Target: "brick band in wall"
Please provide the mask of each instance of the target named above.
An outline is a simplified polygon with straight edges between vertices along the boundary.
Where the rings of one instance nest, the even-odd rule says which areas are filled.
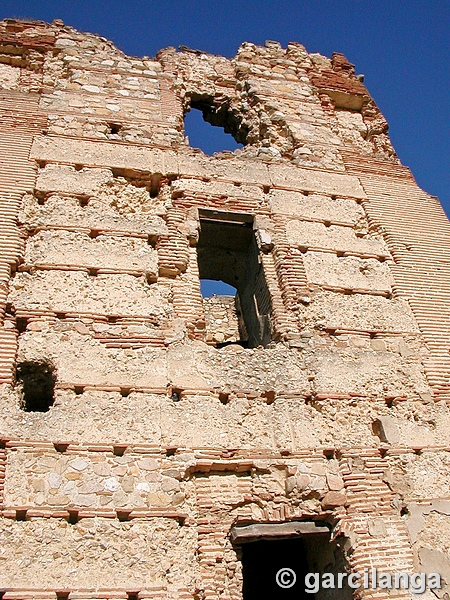
[[[29,161],[28,157],[31,146],[33,134],[39,132],[45,126],[46,118],[38,109],[39,96],[32,94],[22,94],[14,91],[2,90],[0,94],[0,120],[1,124],[0,147],[1,160],[0,165],[0,321],[2,325],[0,329],[0,383],[12,383],[16,346],[16,334],[4,321],[6,298],[11,271],[15,270],[23,250],[23,245],[16,223],[21,199],[23,194],[34,187],[36,172],[35,164]]]
[[[349,554],[349,561],[353,571],[363,573],[365,569],[377,568],[379,572],[388,572],[392,574],[403,572],[414,573],[413,556],[405,523],[392,505],[394,494],[383,480],[383,476],[389,466],[376,449],[361,450],[345,451],[340,458],[340,471],[345,484],[347,500],[347,514],[339,524],[339,530],[351,538],[355,534]],[[379,589],[360,589],[361,598],[385,598],[386,593]],[[397,598],[410,598],[409,590],[391,590]]]
[[[368,198],[365,206],[370,224],[375,227],[382,227],[384,237],[395,261],[392,270],[395,280],[394,293],[408,300],[430,352],[430,356],[425,359],[425,372],[436,397],[448,398],[450,394],[450,335],[448,331],[450,324],[450,292],[448,285],[450,274],[450,224],[439,202],[417,186],[404,167],[396,166],[377,173],[377,164],[360,159],[359,167],[351,155],[347,160],[348,169],[359,176]]]

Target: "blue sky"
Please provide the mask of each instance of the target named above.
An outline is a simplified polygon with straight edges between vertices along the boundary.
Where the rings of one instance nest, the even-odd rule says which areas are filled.
[[[366,85],[390,124],[390,135],[402,163],[410,167],[420,186],[430,193],[438,196],[450,215],[449,174],[449,126],[450,2],[442,0],[395,0],[339,0],[280,1],[194,0],[88,0],[32,0],[1,0],[0,17],[24,17],[50,21],[59,17],[67,24],[82,30],[97,33],[111,40],[126,53],[137,56],[154,56],[161,47],[182,45],[232,57],[243,40],[263,44],[266,39],[277,40],[284,46],[290,41],[297,41],[305,45],[307,50],[331,56],[333,51],[343,52],[356,66],[357,73],[364,73]]]

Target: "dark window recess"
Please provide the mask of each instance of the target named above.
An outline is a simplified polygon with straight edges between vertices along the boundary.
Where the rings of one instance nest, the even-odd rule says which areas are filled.
[[[271,340],[271,300],[259,254],[253,227],[253,217],[249,215],[226,213],[219,213],[215,211],[200,210],[200,233],[197,248],[200,280],[209,280],[222,281],[236,289],[235,306],[239,322],[240,343],[246,347],[266,346]]]
[[[18,364],[16,374],[16,380],[22,391],[22,409],[28,412],[47,412],[54,402],[54,391],[56,380],[55,369],[53,365],[44,361],[27,361]]]
[[[211,155],[216,152],[227,151],[233,151],[243,146],[246,142],[246,137],[247,133],[241,126],[238,119],[235,117],[226,105],[220,106],[216,106],[212,98],[203,98],[199,97],[191,100],[189,108],[185,114],[185,134],[189,139],[190,146],[199,148],[206,154]]]

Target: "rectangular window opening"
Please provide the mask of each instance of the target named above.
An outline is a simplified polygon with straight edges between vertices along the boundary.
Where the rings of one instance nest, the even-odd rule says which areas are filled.
[[[207,327],[207,342],[220,347],[236,342],[244,347],[266,346],[272,339],[271,318],[271,302],[253,227],[253,217],[247,214],[225,213],[205,209],[200,211],[200,233],[197,248],[198,263]]]

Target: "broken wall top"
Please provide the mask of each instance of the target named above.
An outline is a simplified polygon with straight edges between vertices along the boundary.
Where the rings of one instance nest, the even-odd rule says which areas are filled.
[[[180,53],[173,48],[162,49],[155,59],[128,57],[102,37],[78,32],[56,20],[53,24],[5,20],[0,25],[0,80],[4,88],[14,91],[28,91],[41,94],[40,106],[49,116],[48,134],[63,134],[91,139],[143,144],[153,147],[170,148],[185,154],[195,153],[186,143],[183,133],[183,114],[193,106],[202,110],[205,119],[222,126],[244,144],[243,157],[261,159],[266,162],[287,159],[300,166],[345,171],[339,150],[347,148],[396,162],[395,154],[387,136],[387,124],[351,65],[343,55],[335,53],[331,59],[307,52],[301,44],[291,43],[284,50],[277,42],[267,42],[265,48],[244,42],[233,60],[186,48]]]

